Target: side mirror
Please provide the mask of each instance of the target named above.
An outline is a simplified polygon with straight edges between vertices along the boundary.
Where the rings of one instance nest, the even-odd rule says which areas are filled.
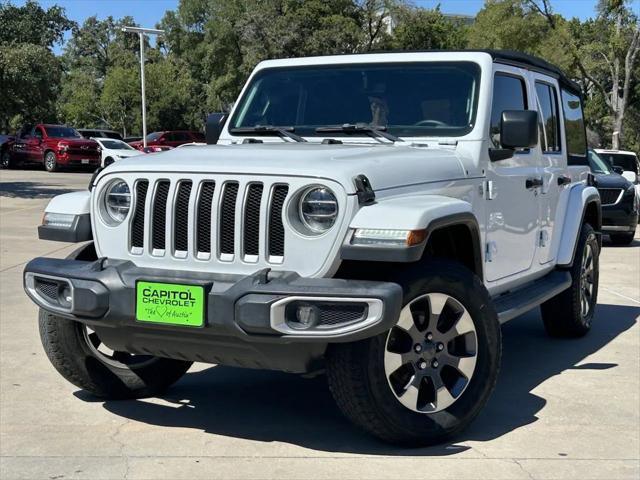
[[[212,113],[207,116],[205,130],[206,144],[216,144],[220,136],[225,124],[229,114],[220,112],[218,113]]]
[[[500,141],[504,148],[512,149],[521,148],[530,148],[536,146],[538,142],[538,112],[531,110],[508,110],[502,112],[500,128]]]
[[[632,183],[636,184],[638,179],[636,174],[632,171],[624,171],[621,174],[623,177]]]
[[[613,172],[614,172],[621,175],[624,173],[624,169],[622,167],[618,166],[612,166],[611,168]]]

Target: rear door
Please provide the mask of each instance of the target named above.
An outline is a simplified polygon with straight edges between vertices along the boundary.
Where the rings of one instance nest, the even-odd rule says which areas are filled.
[[[538,264],[546,264],[555,259],[555,250],[552,245],[557,244],[562,231],[561,223],[564,218],[559,218],[565,209],[560,208],[561,194],[568,185],[563,182],[568,175],[566,151],[566,146],[563,137],[564,127],[562,123],[560,91],[556,80],[550,77],[535,73],[531,73],[535,93],[535,100],[539,118],[539,144],[534,153],[540,163],[540,170],[543,183],[539,193],[540,219],[540,229],[538,235]],[[569,110],[568,115],[574,115],[576,110]],[[563,197],[562,202],[568,199]]]
[[[486,210],[486,279],[492,282],[531,269],[536,252],[537,238],[539,223],[539,193],[537,188],[528,187],[530,181],[540,176],[537,160],[529,149],[518,149],[511,158],[488,163],[485,186]],[[500,141],[500,120],[504,110],[525,110],[530,108],[527,74],[524,70],[504,65],[496,65],[495,69],[490,127],[490,135],[494,148],[502,148]]]
[[[26,141],[26,152],[27,158],[29,162],[44,162],[44,142],[45,134],[43,128],[39,126],[36,126],[29,137]]]

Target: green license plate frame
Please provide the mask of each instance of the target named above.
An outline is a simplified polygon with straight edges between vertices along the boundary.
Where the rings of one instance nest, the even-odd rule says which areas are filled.
[[[203,327],[204,325],[206,307],[204,286],[137,280],[136,285],[136,321],[140,322],[185,327]]]

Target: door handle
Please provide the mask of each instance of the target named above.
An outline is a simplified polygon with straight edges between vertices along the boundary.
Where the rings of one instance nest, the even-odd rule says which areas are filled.
[[[543,181],[542,177],[534,177],[532,178],[528,178],[525,183],[526,187],[526,189],[532,189],[540,187],[544,186],[543,185]]]
[[[557,180],[558,187],[559,186],[563,186],[571,183],[572,181],[571,177],[564,175],[560,175]]]

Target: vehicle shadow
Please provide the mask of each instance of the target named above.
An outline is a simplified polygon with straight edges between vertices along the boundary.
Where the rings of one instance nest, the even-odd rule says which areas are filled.
[[[371,438],[354,427],[340,414],[329,393],[324,375],[311,380],[283,373],[246,370],[219,366],[188,374],[161,398],[174,405],[160,405],[142,401],[106,401],[103,405],[106,410],[122,417],[158,426],[194,428],[219,435],[269,442],[278,441],[322,451],[382,455],[451,455],[470,448],[459,443],[468,440],[486,441],[491,440],[537,420],[536,414],[545,406],[547,400],[531,392],[540,384],[567,369],[614,369],[618,364],[606,363],[580,364],[583,359],[602,348],[637,322],[640,315],[640,308],[615,305],[598,305],[593,328],[589,335],[580,339],[559,340],[546,337],[538,312],[532,312],[505,325],[503,329],[503,362],[496,390],[485,408],[470,428],[449,444],[435,447],[409,450],[390,446]],[[79,392],[75,395],[86,401],[97,401]]]
[[[68,193],[78,189],[58,188],[62,185],[52,183],[28,182],[18,181],[20,182],[0,182],[0,197],[35,199],[51,198],[57,195]]]

